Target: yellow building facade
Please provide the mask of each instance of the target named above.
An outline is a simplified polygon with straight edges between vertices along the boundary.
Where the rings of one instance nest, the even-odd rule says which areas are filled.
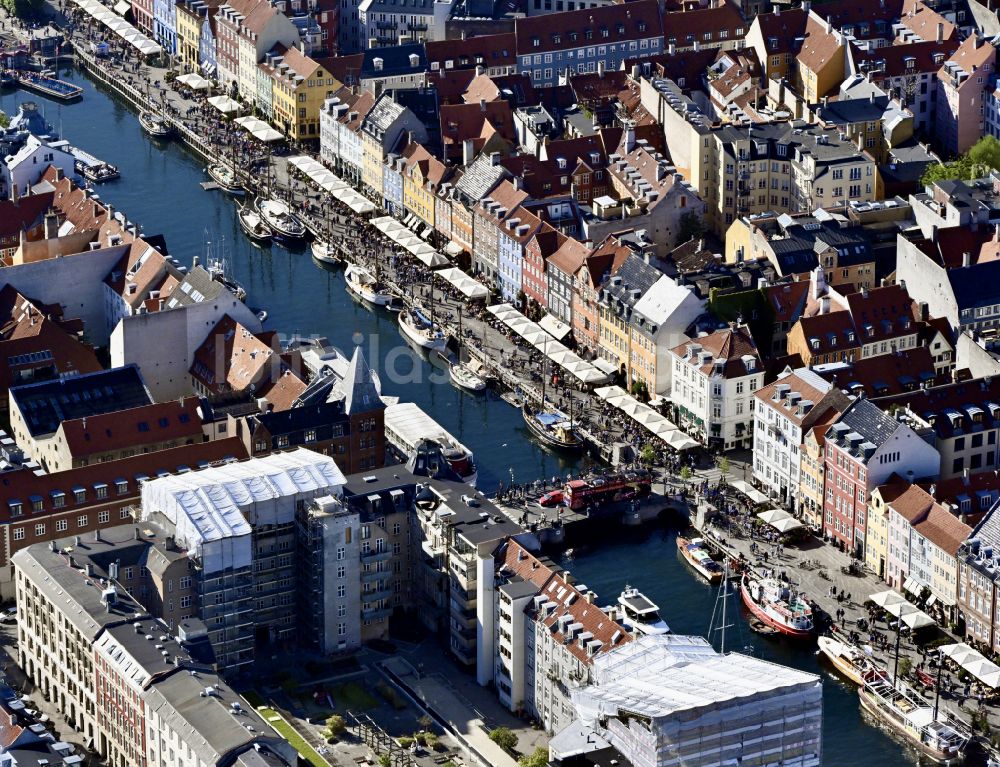
[[[176,28],[178,53],[184,71],[198,72],[200,67],[199,43],[202,23],[205,21],[202,15],[183,4],[177,4],[176,9]]]
[[[333,75],[311,58],[292,48],[288,48],[269,66],[272,82],[272,105],[273,119],[278,128],[284,132],[289,139],[299,141],[319,138],[319,117],[323,102],[334,94],[342,85]]]

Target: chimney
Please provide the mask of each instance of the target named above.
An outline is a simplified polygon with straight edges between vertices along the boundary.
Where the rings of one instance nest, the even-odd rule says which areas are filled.
[[[481,112],[485,113],[486,111],[486,105],[487,103],[485,98],[480,98],[480,99],[479,103]]]
[[[937,31],[936,40],[938,43],[942,43],[944,39],[944,22],[937,22]]]
[[[485,67],[481,65],[476,65],[475,70],[477,76],[481,76],[485,74]]]
[[[53,213],[46,213],[44,220],[44,239],[54,239],[58,237],[59,222],[57,214]]]
[[[830,314],[830,300],[829,296],[823,296],[820,300],[820,314]]]
[[[597,65],[597,73],[599,78],[603,78],[605,73],[605,61],[599,61]]]
[[[626,153],[630,153],[635,147],[636,143],[635,126],[631,124],[625,129],[625,149]]]
[[[472,164],[475,156],[474,143],[472,139],[465,139],[463,142],[463,166],[467,167]]]
[[[962,257],[962,266],[967,267],[971,266],[971,257],[972,255],[970,251],[964,251]]]
[[[875,104],[875,93],[873,89],[870,94],[870,104]]]

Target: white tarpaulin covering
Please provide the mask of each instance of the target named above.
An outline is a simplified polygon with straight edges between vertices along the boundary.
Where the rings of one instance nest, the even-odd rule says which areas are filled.
[[[590,363],[585,361],[547,333],[536,323],[528,319],[509,304],[505,303],[489,307],[488,310],[501,321],[536,348],[540,350],[551,359],[556,355],[564,361],[555,363],[584,383],[593,384],[606,383],[610,377]],[[568,352],[569,356],[560,355],[563,352]]]
[[[253,560],[251,535],[254,526],[294,523],[297,504],[324,495],[340,495],[346,480],[331,457],[303,449],[293,451],[151,480],[142,485],[143,519],[155,511],[165,514],[175,526],[177,539],[199,556],[207,573],[233,568],[250,566]]]
[[[74,0],[79,8],[131,44],[144,56],[153,56],[162,52],[161,46],[148,38],[102,3],[97,0]]]
[[[309,178],[315,186],[329,193],[333,193],[339,190],[350,189],[349,185],[313,158],[306,156],[295,156],[288,159],[288,164],[295,167]]]
[[[187,73],[176,78],[176,82],[180,83],[193,90],[206,90],[210,88],[211,84],[208,80],[195,73]]]
[[[487,299],[489,295],[489,290],[484,286],[459,269],[453,267],[436,271],[435,274],[450,283],[464,295],[471,300]]]
[[[356,191],[349,189],[337,189],[333,194],[351,209],[354,213],[365,215],[374,212],[376,208],[375,204]]]
[[[380,231],[384,234],[395,240],[396,238],[394,235],[407,231],[406,226],[392,216],[384,216],[372,220],[372,224]]]
[[[786,511],[779,509],[771,509],[757,514],[757,518],[769,525],[780,533],[785,533],[805,527],[803,523],[796,519]]]
[[[571,329],[570,326],[560,320],[551,314],[547,314],[540,320],[539,325],[544,331],[549,333],[555,338],[560,341],[568,335]]]
[[[207,102],[224,115],[238,114],[242,109],[241,105],[236,100],[224,95],[218,95],[213,97],[208,98]]]
[[[980,653],[965,643],[955,643],[957,644],[943,645],[938,648],[941,653],[952,660],[973,676],[991,688],[1000,687],[1000,666],[990,661]]]
[[[672,448],[678,450],[690,449],[700,444],[689,437],[674,424],[652,408],[638,401],[619,386],[608,386],[595,389],[594,393],[609,404],[618,409],[642,425]]]
[[[894,617],[898,618],[902,623],[912,629],[916,629],[936,624],[931,617],[909,602],[901,595],[891,589],[871,595],[869,599]]]
[[[421,239],[401,222],[390,216],[383,216],[372,221],[376,228],[427,266],[431,268],[436,268],[448,265],[450,261],[445,255],[437,251]]]

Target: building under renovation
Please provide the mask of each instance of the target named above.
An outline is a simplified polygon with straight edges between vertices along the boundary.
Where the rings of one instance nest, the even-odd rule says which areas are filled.
[[[624,758],[637,767],[699,767],[703,765],[738,765],[746,767],[780,764],[786,767],[818,767],[821,763],[822,691],[820,677],[738,653],[719,654],[701,637],[648,634],[593,659],[590,684],[571,693],[583,731],[591,731],[619,751]],[[555,757],[559,758],[559,735],[551,744]]]

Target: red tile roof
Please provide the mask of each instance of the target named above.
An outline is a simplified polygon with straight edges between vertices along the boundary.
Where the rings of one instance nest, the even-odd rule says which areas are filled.
[[[470,37],[463,40],[453,39],[425,42],[425,49],[429,67],[433,72],[435,62],[440,70],[461,69],[474,69],[478,64],[487,68],[515,66],[516,62],[515,56],[516,40],[514,32]]]
[[[198,397],[191,396],[179,400],[153,404],[77,419],[63,421],[59,429],[71,454],[74,458],[112,451],[119,451],[134,446],[178,440],[191,440],[199,442],[203,439]]]
[[[689,47],[695,42],[706,45],[728,40],[739,40],[743,38],[747,24],[735,3],[723,2],[717,6],[684,11],[666,13],[663,18],[664,38],[667,44],[673,42],[679,47]],[[739,30],[744,30],[744,34],[738,34]]]
[[[661,21],[657,0],[634,0],[627,3],[519,18],[515,20],[516,53],[521,56],[600,45],[614,45],[622,42],[662,36]]]
[[[711,353],[712,358],[707,364],[699,365],[697,356],[693,358],[696,366],[702,373],[707,374],[711,372],[718,361],[725,360],[724,377],[728,379],[749,375],[743,357],[750,356],[755,360],[754,373],[762,370],[757,349],[749,330],[744,324],[735,328],[725,328],[680,344],[671,350],[679,357],[684,358],[694,346],[700,346],[702,351]]]
[[[55,195],[53,191],[40,194],[25,196],[16,200],[4,199],[0,200],[0,241],[10,237],[16,237],[20,232],[31,228],[41,222],[44,214],[52,208]]]

